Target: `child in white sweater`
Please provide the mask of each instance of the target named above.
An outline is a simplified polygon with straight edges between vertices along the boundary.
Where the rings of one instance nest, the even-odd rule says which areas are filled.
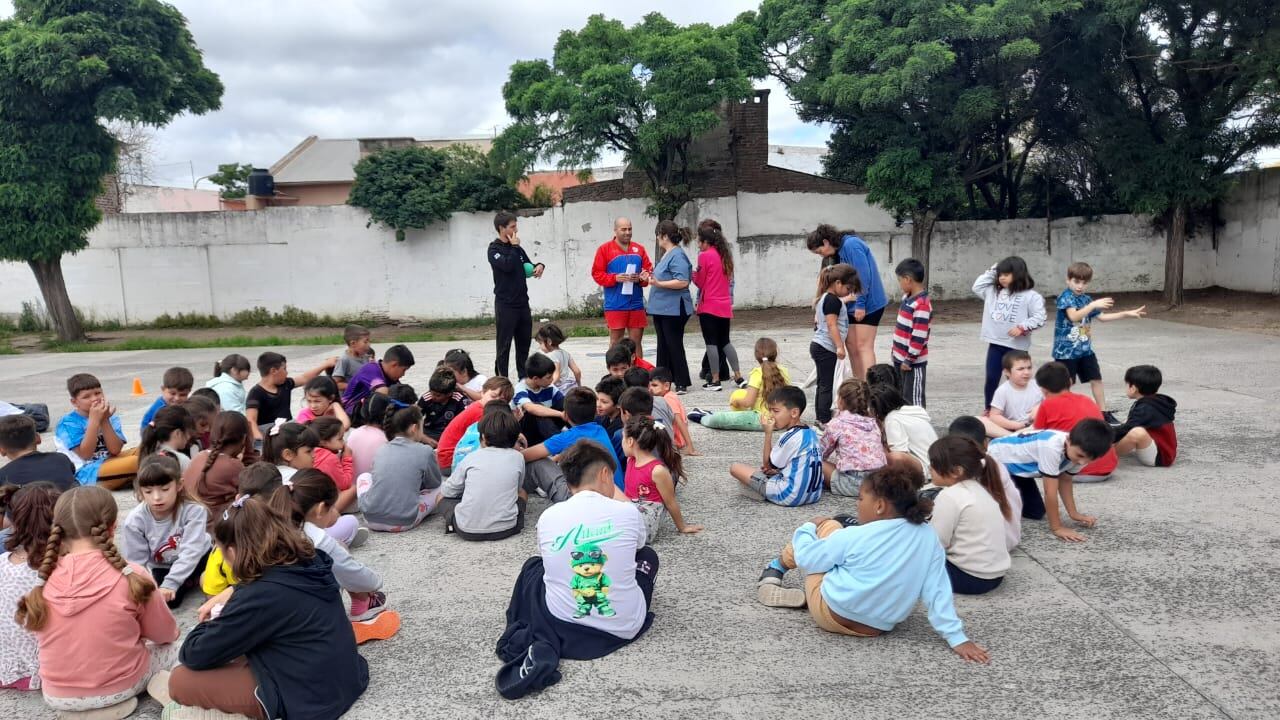
[[[943,488],[936,497],[930,522],[946,551],[946,566],[953,592],[961,594],[985,594],[999,586],[1011,564],[1005,538],[1006,521],[1011,518],[1012,512],[999,471],[999,464],[991,458],[971,439],[958,435],[949,435],[934,443],[929,450],[934,484]]]

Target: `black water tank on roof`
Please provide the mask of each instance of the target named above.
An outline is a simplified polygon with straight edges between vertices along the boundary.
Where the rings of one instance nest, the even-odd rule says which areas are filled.
[[[268,170],[260,168],[254,168],[251,173],[248,179],[248,194],[252,196],[262,196],[269,197],[274,195],[274,179]]]

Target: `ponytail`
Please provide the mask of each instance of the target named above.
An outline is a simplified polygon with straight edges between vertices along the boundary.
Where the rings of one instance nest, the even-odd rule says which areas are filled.
[[[398,436],[406,434],[415,426],[421,426],[423,419],[421,411],[415,404],[402,407],[394,403],[389,403],[382,425],[387,439],[391,440]]]
[[[757,340],[754,347],[754,356],[761,370],[762,382],[758,397],[767,400],[774,391],[790,384],[782,372],[781,367],[777,364],[778,348],[776,343],[772,338],[762,337]]]
[[[632,415],[624,427],[625,436],[632,438],[640,449],[654,454],[668,469],[673,477],[687,479],[683,469],[681,456],[676,450],[668,432],[650,417],[642,415]]]
[[[234,370],[246,372],[251,368],[248,358],[238,353],[231,353],[226,356],[220,361],[216,361],[213,370],[213,377],[217,377],[225,373],[229,373]]]
[[[143,458],[156,453],[161,443],[168,442],[173,432],[181,430],[191,434],[194,429],[194,422],[191,415],[186,408],[180,405],[167,405],[158,410],[151,421],[143,428],[139,448],[139,457]],[[188,448],[178,448],[185,452]]]
[[[722,227],[718,221],[709,218],[701,221],[698,226],[697,233],[699,241],[705,243],[716,251],[721,260],[723,272],[727,278],[734,278],[734,262],[731,248],[723,234]]]
[[[959,469],[964,479],[971,479],[980,483],[997,503],[1003,517],[1007,520],[1012,519],[1012,510],[1005,492],[998,462],[983,451],[978,444],[968,437],[952,434],[935,441],[929,448],[929,463],[934,472],[952,476]]]
[[[865,381],[856,378],[852,378],[845,381],[838,387],[837,394],[841,409],[854,415],[867,416],[871,415],[870,406],[870,392],[869,387]]]

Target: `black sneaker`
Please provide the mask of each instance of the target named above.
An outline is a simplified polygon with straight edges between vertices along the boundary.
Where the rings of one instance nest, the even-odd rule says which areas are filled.
[[[1123,423],[1117,418],[1113,412],[1109,411],[1103,411],[1103,420],[1109,425],[1114,426],[1118,426]]]
[[[681,386],[677,385],[674,389],[675,393],[681,396],[687,394],[688,390],[688,386]]]
[[[859,524],[856,516],[852,516],[847,514],[839,514],[832,517],[832,519],[840,523],[845,527],[857,526]]]
[[[709,381],[703,385],[703,389],[712,391],[714,392],[718,392],[722,390],[722,386],[720,382],[713,382]]]
[[[702,418],[709,414],[696,408],[694,410],[687,413],[687,418],[690,423],[701,424]]]
[[[739,377],[733,381],[736,386],[741,389],[744,389],[748,387],[748,382],[744,377]]]
[[[770,566],[766,566],[759,579],[758,585],[770,584],[777,585],[781,585],[785,576],[785,572]]]

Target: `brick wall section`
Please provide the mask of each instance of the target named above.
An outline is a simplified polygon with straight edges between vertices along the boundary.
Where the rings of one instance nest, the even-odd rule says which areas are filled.
[[[756,90],[753,96],[741,102],[731,103],[723,107],[724,124],[695,140],[690,149],[690,180],[695,198],[731,197],[739,192],[763,193],[790,192],[833,194],[863,194],[865,190],[851,184],[769,165],[768,112],[770,90]],[[627,170],[622,179],[587,184],[564,189],[563,202],[609,201],[644,197],[646,178],[642,172]]]
[[[118,214],[122,212],[123,197],[122,188],[116,174],[109,174],[103,180],[103,192],[95,200],[95,204],[103,214]]]

